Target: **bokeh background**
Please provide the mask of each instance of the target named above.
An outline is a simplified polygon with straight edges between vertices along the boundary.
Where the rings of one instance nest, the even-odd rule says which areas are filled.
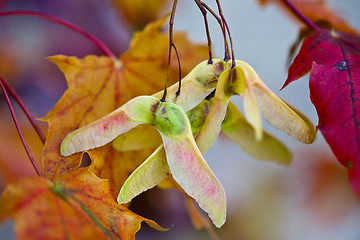
[[[228,198],[227,223],[220,229],[215,229],[220,239],[241,240],[285,239],[296,240],[340,239],[353,240],[360,240],[360,201],[351,190],[348,181],[346,171],[337,161],[319,132],[316,141],[311,145],[301,144],[265,123],[265,129],[276,136],[290,148],[293,154],[293,160],[289,167],[281,166],[275,163],[256,160],[242,152],[235,144],[220,136],[214,147],[205,154],[205,158],[224,187]],[[66,89],[65,79],[56,66],[46,60],[47,56],[62,54],[83,57],[89,54],[103,54],[92,43],[65,28],[43,20],[21,16],[0,18],[0,73],[16,90],[35,117],[43,117],[54,105]],[[260,7],[257,0],[223,0],[222,5],[224,14],[231,30],[236,57],[251,64],[266,84],[283,99],[304,113],[316,126],[317,120],[316,112],[310,101],[307,77],[293,83],[283,90],[279,91],[287,76],[289,48],[297,38],[300,26],[275,4],[270,4]],[[79,26],[100,39],[118,55],[127,50],[135,27],[126,21],[125,14],[119,10],[113,1],[107,0],[100,1],[90,0],[78,1],[64,0],[58,1],[36,0],[2,0],[0,4],[0,11],[19,10],[31,10],[45,12]],[[211,239],[205,230],[196,231],[192,226],[186,210],[183,196],[175,190],[162,190],[154,188],[136,198],[132,206],[133,211],[143,216],[154,219],[163,226],[172,228],[167,232],[157,232],[144,225],[137,235],[137,239]],[[0,97],[0,168],[4,169],[1,178],[0,186],[23,175],[34,175],[17,135],[4,99]],[[198,43],[205,43],[206,39],[202,15],[192,0],[180,0],[175,18],[174,30],[187,32],[192,40]],[[345,17],[356,29],[360,30],[360,0],[332,0],[328,3]],[[40,160],[41,143],[25,120],[18,108],[16,108],[25,134],[36,159]],[[210,26],[214,52],[219,57],[223,56],[222,36],[216,22],[210,18]],[[1,225],[0,239],[13,239],[12,230],[12,222]],[[162,10],[160,15],[169,12],[171,8],[171,3]],[[241,108],[240,98],[233,97],[234,102]],[[214,1],[207,0],[208,5],[215,6]],[[14,172],[18,175],[7,175],[6,172]]]

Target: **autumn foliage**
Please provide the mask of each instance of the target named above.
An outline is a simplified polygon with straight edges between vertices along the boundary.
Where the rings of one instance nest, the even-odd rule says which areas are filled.
[[[359,140],[360,128],[358,119],[360,110],[359,97],[360,90],[359,85],[359,81],[360,73],[359,68],[360,62],[359,58],[360,52],[360,37],[356,35],[352,35],[332,30],[320,30],[307,38],[304,42],[297,56],[289,69],[289,76],[284,86],[297,79],[303,76],[310,71],[310,98],[317,110],[319,121],[318,127],[339,161],[348,169],[350,181],[355,192],[360,196],[360,144]]]
[[[56,65],[66,78],[67,89],[46,116],[35,121],[42,127],[37,133],[46,140],[43,145],[34,147],[38,152],[34,154],[42,160],[32,162],[35,167],[40,165],[40,171],[36,177],[27,172],[18,174],[15,167],[0,159],[0,172],[6,184],[0,199],[0,222],[10,218],[14,220],[14,231],[18,239],[134,239],[143,222],[158,231],[171,231],[171,223],[163,226],[130,210],[131,202],[135,197],[156,186],[165,189],[175,189],[183,195],[194,229],[206,229],[211,238],[217,238],[213,225],[219,228],[226,224],[227,204],[225,191],[203,156],[222,135],[236,144],[247,154],[257,159],[274,162],[286,166],[291,162],[291,150],[274,136],[264,130],[263,119],[299,142],[309,144],[314,142],[318,129],[324,137],[339,162],[347,169],[351,187],[355,194],[360,197],[360,39],[358,31],[339,15],[323,1],[259,1],[260,5],[275,4],[301,22],[305,38],[300,49],[288,70],[288,76],[283,88],[310,72],[309,83],[311,100],[316,109],[319,121],[316,129],[309,119],[274,93],[249,64],[234,58],[231,31],[227,26],[218,1],[219,13],[200,1],[193,1],[207,17],[214,15],[222,30],[224,39],[225,59],[211,57],[210,40],[208,46],[194,43],[182,32],[173,31],[171,20],[175,13],[176,1],[171,16],[163,14],[170,11],[170,1],[119,1],[114,0],[113,4],[132,29],[136,29],[127,50],[117,57],[99,40],[75,26],[47,15],[30,12],[0,12],[1,17],[9,15],[31,15],[62,24],[89,39],[102,50],[105,56],[89,55],[82,58],[62,55],[49,56],[47,60]],[[9,93],[25,108],[3,76],[12,74],[0,72],[1,85],[5,96]],[[241,109],[230,100],[241,98]],[[166,24],[171,18],[169,32]],[[46,129],[46,137],[41,136]]]

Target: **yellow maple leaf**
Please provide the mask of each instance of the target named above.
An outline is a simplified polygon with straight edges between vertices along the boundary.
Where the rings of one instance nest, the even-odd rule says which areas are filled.
[[[107,180],[100,179],[86,169],[79,169],[65,175],[61,182],[52,182],[43,177],[23,178],[7,186],[2,195],[0,201],[0,221],[9,218],[15,219],[15,232],[18,239],[129,239],[135,239],[135,233],[140,229],[142,221],[146,222],[151,227],[158,230],[165,230],[153,221],[142,217],[132,212],[125,207],[116,203],[111,194],[111,188]]]

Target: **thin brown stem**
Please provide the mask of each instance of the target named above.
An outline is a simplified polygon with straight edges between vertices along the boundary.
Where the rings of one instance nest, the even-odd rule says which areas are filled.
[[[223,25],[224,25],[228,33],[230,44],[232,60],[232,68],[235,67],[236,63],[235,62],[235,57],[234,52],[233,43],[229,27],[226,21],[224,16],[223,15],[221,6],[219,0],[216,0],[217,5],[220,17],[221,17]]]
[[[171,55],[172,50],[173,46],[175,49],[175,45],[173,39],[173,30],[174,20],[177,4],[178,0],[174,0],[172,9],[169,22],[169,44],[168,59],[168,63],[167,75],[165,83],[164,92],[162,97],[160,101],[163,102],[167,101],[166,100],[167,90],[167,85],[170,77],[170,73]],[[179,88],[181,84],[180,82],[179,86]],[[181,80],[182,79],[178,80],[181,81]]]
[[[34,120],[34,117],[33,117],[28,109],[20,98],[16,93],[14,89],[2,78],[0,76],[0,80],[2,84],[3,84],[5,88],[10,94],[18,104],[25,114],[42,142],[44,144],[46,140],[41,130]]]
[[[230,59],[230,55],[229,50],[227,39],[225,26],[224,25],[221,19],[208,5],[203,2],[200,3],[205,7],[207,11],[209,11],[212,15],[217,21],[220,26],[223,35],[224,43],[225,53],[224,60],[227,61]]]
[[[40,168],[37,164],[33,157],[29,148],[24,137],[20,127],[13,108],[10,100],[4,85],[3,82],[4,81],[0,81],[0,86],[1,88],[7,103],[11,114],[15,125],[21,140],[32,165],[39,176],[43,176],[43,174]]]
[[[175,45],[173,45],[174,51],[175,51],[178,63],[179,79],[179,86],[177,91],[176,94],[174,101],[175,103],[177,99],[177,98],[180,94],[181,90],[181,64],[179,55],[177,49]]]
[[[204,19],[205,27],[207,38],[209,54],[209,57],[208,64],[212,64],[212,49],[211,51],[212,43],[209,28],[208,24],[207,15],[207,11],[200,1],[201,0],[195,0],[195,2],[199,8],[202,14]]]
[[[37,17],[62,25],[71,30],[78,33],[86,38],[95,44],[99,49],[103,51],[104,54],[113,59],[117,59],[116,58],[114,54],[105,44],[95,37],[84,30],[68,22],[44,13],[31,11],[10,11],[6,12],[0,12],[0,17],[14,15],[21,15]]]

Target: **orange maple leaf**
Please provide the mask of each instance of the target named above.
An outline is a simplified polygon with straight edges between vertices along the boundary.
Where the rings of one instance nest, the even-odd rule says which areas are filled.
[[[121,239],[135,239],[135,233],[140,229],[142,221],[146,222],[151,227],[158,230],[165,230],[153,221],[142,217],[132,212],[125,207],[116,203],[111,193],[111,188],[107,180],[101,180],[85,168],[74,171],[64,175],[62,181],[54,183],[43,177],[24,178],[7,186],[2,195],[0,202],[0,222],[9,217],[15,219],[15,231],[18,239]]]
[[[13,126],[11,122],[12,120],[10,114],[3,114],[0,121],[1,136],[0,141],[0,191],[4,189],[2,188],[9,183],[18,179],[25,176],[36,176],[36,172],[28,159],[27,155],[26,155],[17,131]],[[28,144],[33,153],[34,159],[39,160],[38,164],[40,164],[42,144],[38,137],[34,135],[34,131],[32,127],[27,120],[20,118],[19,122],[22,128],[22,132],[26,140],[28,140]]]

